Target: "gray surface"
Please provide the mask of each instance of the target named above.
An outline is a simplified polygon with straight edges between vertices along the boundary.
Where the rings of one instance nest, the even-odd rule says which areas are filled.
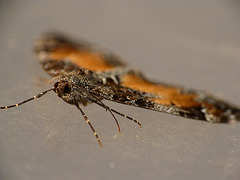
[[[8,3],[0,3],[0,58],[1,62],[0,69],[1,82],[0,87],[0,104],[4,105],[16,103],[52,86],[42,86],[36,85],[36,77],[48,77],[36,61],[31,49],[33,39],[43,31],[54,29],[88,39],[109,48],[124,58],[132,66],[144,71],[147,76],[160,81],[170,82],[207,90],[220,95],[236,104],[240,105],[240,75],[239,71],[240,63],[240,20],[239,5],[234,3],[200,2],[193,3],[185,2],[119,2],[115,3],[107,2],[63,2],[53,1],[48,3],[40,2]],[[196,179],[227,179],[236,180],[240,178],[240,124],[227,125],[202,122],[112,103],[106,102],[110,106],[141,121],[144,128],[139,128],[133,123],[118,116],[123,135],[118,135],[116,126],[111,116],[103,110],[92,104],[84,109],[100,136],[104,146],[103,150],[99,147],[94,136],[76,108],[64,102],[53,93],[49,93],[45,97],[15,109],[1,110],[0,117],[0,172],[1,180],[16,179],[20,180],[61,179],[168,179]]]

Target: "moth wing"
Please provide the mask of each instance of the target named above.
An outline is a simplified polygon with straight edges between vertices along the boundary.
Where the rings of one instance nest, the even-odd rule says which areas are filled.
[[[127,87],[121,86],[114,83],[110,84],[108,83],[104,85],[93,90],[93,94],[102,98],[119,103],[137,107],[158,111],[166,113],[185,117],[190,118],[205,120],[203,113],[198,110],[198,108],[190,108],[178,107],[172,104],[169,104],[169,100],[167,99],[162,99],[156,96],[155,94],[137,90],[138,89],[134,89]]]
[[[47,73],[53,77],[60,74],[64,72],[66,73],[78,68],[84,68],[91,71],[96,72],[103,72],[108,71],[116,67],[125,67],[125,64],[121,60],[121,59],[106,49],[90,43],[83,40],[75,40],[58,33],[48,33],[43,35],[35,41],[34,45],[34,49],[41,64],[42,64],[43,68]]]
[[[201,120],[206,120],[210,122],[231,122],[240,120],[240,111],[237,107],[210,95],[208,93],[201,91],[189,89],[185,89],[181,87],[168,85],[154,82],[147,80],[141,73],[131,72],[121,77],[121,85],[111,84],[113,85],[107,85],[107,88],[102,88],[104,92],[100,94],[106,99],[125,104],[129,105],[162,112],[175,115]]]

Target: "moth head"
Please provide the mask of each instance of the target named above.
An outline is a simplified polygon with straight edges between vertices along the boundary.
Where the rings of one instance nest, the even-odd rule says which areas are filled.
[[[74,104],[74,94],[72,86],[69,82],[65,81],[59,81],[54,84],[54,88],[53,90],[57,95],[57,96],[61,98],[65,101],[71,104]]]

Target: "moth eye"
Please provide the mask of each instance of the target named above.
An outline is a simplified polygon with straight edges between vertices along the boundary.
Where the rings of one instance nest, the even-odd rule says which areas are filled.
[[[71,92],[71,87],[69,85],[65,85],[64,88],[63,93],[66,93],[67,94]]]

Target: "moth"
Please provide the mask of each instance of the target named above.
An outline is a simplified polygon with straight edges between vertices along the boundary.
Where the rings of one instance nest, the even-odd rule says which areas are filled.
[[[214,123],[231,123],[240,120],[240,109],[235,106],[217,98],[203,91],[197,90],[155,82],[148,79],[140,72],[128,66],[117,56],[108,50],[97,45],[88,42],[84,40],[77,40],[58,33],[46,33],[36,40],[34,44],[34,50],[43,69],[56,81],[53,87],[30,98],[17,104],[8,106],[0,107],[2,109],[6,109],[18,106],[30,101],[41,97],[50,91],[54,91],[58,97],[62,98],[64,101],[77,107],[92,130],[100,146],[102,145],[97,133],[90,122],[88,118],[81,108],[81,106],[85,106],[91,103],[95,103],[111,113],[116,122],[120,134],[121,133],[119,125],[114,113],[129,119],[135,122],[141,127],[141,123],[136,120],[113,109],[106,105],[102,100],[108,100],[123,104],[147,109],[198,120],[203,120]]]

